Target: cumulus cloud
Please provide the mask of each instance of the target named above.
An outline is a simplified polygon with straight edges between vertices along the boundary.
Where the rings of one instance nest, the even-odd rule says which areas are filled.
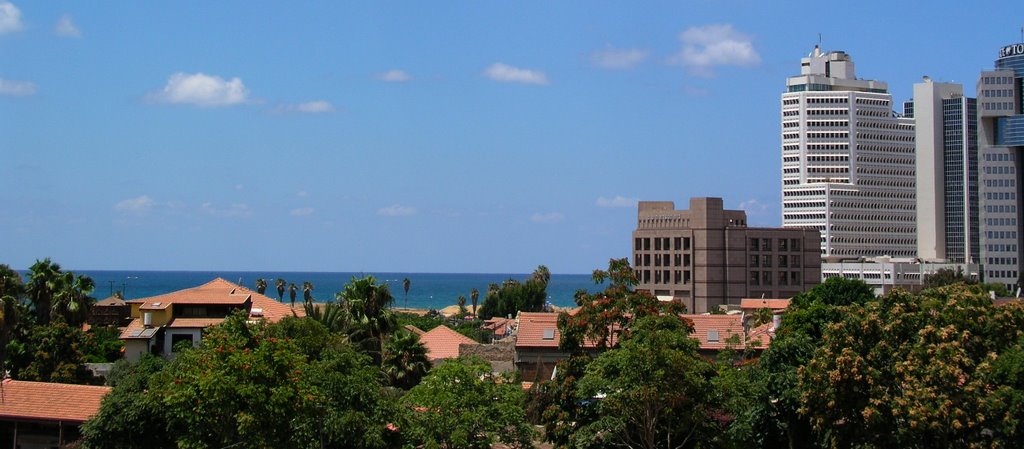
[[[638,203],[638,199],[634,198],[629,198],[618,195],[612,198],[599,197],[596,201],[596,205],[600,207],[619,207],[623,208],[630,207],[635,207]]]
[[[536,213],[531,216],[530,220],[536,223],[554,223],[562,221],[564,217],[561,213],[555,212],[548,213]]]
[[[35,84],[31,82],[10,80],[0,78],[0,95],[19,96],[24,96],[33,95],[37,89]]]
[[[212,76],[201,73],[190,74],[178,72],[171,75],[161,91],[155,93],[150,97],[159,102],[174,104],[188,104],[206,107],[227,106],[245,103],[248,99],[249,91],[238,77],[226,80],[216,76]]]
[[[250,216],[252,212],[249,206],[243,203],[236,203],[226,207],[218,207],[209,201],[201,205],[201,209],[203,212],[215,217],[232,218],[242,218]]]
[[[683,46],[682,50],[671,58],[669,62],[684,66],[693,74],[701,76],[713,76],[715,67],[724,66],[748,67],[760,64],[761,58],[754,48],[751,37],[737,31],[730,24],[715,24],[690,28],[680,34],[679,38]]]
[[[378,215],[391,217],[408,216],[413,215],[417,213],[417,209],[413,207],[404,206],[397,204],[391,206],[383,208],[378,209],[377,212]]]
[[[307,216],[312,214],[315,210],[311,207],[304,207],[300,208],[292,209],[289,213],[293,216]]]
[[[491,65],[485,69],[484,74],[489,78],[495,81],[502,82],[511,82],[540,85],[547,85],[549,82],[544,72],[535,70],[525,69],[514,67],[500,62]]]
[[[609,46],[604,49],[593,52],[590,57],[591,63],[596,66],[607,69],[628,69],[632,68],[646,60],[649,54],[649,50],[639,49],[616,49]]]
[[[379,74],[375,77],[379,80],[389,82],[404,82],[412,80],[411,74],[410,76],[406,71],[394,69],[396,70],[390,70]]]
[[[140,214],[145,213],[152,209],[154,202],[151,198],[146,195],[143,195],[138,197],[126,199],[119,202],[114,205],[114,209],[118,211],[134,213]]]
[[[760,202],[756,199],[748,199],[750,200],[743,201],[739,203],[739,208],[745,211],[750,214],[756,214],[764,212],[767,210],[767,205]]]
[[[317,100],[303,103],[283,105],[277,108],[281,112],[314,113],[326,113],[335,111],[335,107],[329,102],[322,100]]]
[[[8,1],[0,0],[0,34],[15,32],[22,30],[23,26],[21,20],[21,12],[16,6]]]
[[[81,37],[81,31],[74,23],[70,15],[68,14],[63,14],[54,27],[54,33],[59,36],[76,38]]]

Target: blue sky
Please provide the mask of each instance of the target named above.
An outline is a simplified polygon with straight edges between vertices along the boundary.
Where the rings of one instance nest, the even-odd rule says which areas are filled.
[[[799,72],[799,60],[822,37],[825,50],[845,50],[853,56],[859,77],[887,81],[897,103],[906,100],[921,76],[964,83],[971,94],[978,71],[991,67],[1001,45],[1019,41],[1024,18],[1018,2],[933,2],[924,7],[898,2],[861,2],[840,12],[821,3],[745,1],[609,2],[177,2],[173,4],[0,0],[0,261],[21,269],[46,256],[72,269],[141,269],[453,272],[527,272],[544,263],[555,273],[585,273],[627,253],[638,200],[673,200],[681,209],[692,196],[723,196],[727,207],[747,209],[752,225],[780,224],[778,102],[785,78]]]

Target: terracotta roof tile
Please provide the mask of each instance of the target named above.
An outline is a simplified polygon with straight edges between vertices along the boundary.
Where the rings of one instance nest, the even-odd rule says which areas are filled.
[[[725,349],[728,345],[738,349],[742,349],[745,332],[742,323],[742,316],[738,314],[731,315],[681,315],[685,319],[690,320],[693,325],[694,330],[691,336],[699,341],[701,349],[712,350]],[[737,337],[738,343],[730,345],[728,341],[733,336]]]
[[[249,302],[253,318],[261,317],[274,323],[287,316],[305,316],[304,310],[297,306],[294,310],[290,305],[284,304],[247,288],[217,277],[216,279],[200,286],[181,290],[151,297],[127,301],[131,303],[140,303],[140,310],[158,310],[167,308],[172,304],[207,305],[229,305],[242,306]]]
[[[749,348],[756,349],[767,349],[774,337],[774,330],[770,321],[750,330],[747,335],[747,344]]]
[[[102,398],[111,391],[111,387],[20,381],[7,379],[2,382],[2,401],[0,401],[0,418],[74,422],[81,423],[98,413]]]
[[[176,318],[166,325],[171,328],[205,328],[219,324],[223,322],[225,318]]]
[[[94,306],[102,307],[109,306],[122,306],[126,305],[126,301],[122,299],[115,296],[112,296],[105,299],[95,302]]]
[[[136,319],[132,320],[122,331],[119,337],[121,339],[149,339],[154,336],[156,332],[159,328],[155,327],[146,328],[143,324],[142,319]]]
[[[790,300],[788,299],[749,298],[742,298],[740,304],[740,308],[743,310],[756,310],[766,308],[773,310],[773,311],[784,310],[789,307]]]
[[[443,325],[440,325],[420,336],[420,341],[426,349],[428,357],[431,361],[440,359],[455,358],[459,357],[459,344],[479,344],[479,343]]]
[[[557,327],[557,320],[560,313],[546,312],[519,312],[518,321],[516,332],[516,347],[547,348],[558,348],[561,335]],[[597,346],[593,340],[585,339],[583,348],[596,348]],[[609,343],[610,347],[617,344],[617,339],[614,332]]]

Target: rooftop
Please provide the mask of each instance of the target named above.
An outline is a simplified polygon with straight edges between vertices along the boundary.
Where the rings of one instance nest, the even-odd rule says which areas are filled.
[[[0,401],[0,418],[13,419],[23,419],[82,423],[98,413],[102,398],[111,391],[111,387],[22,381],[7,379],[2,381],[2,395]]]
[[[459,345],[464,344],[479,344],[479,343],[441,324],[420,336],[420,341],[426,349],[428,357],[431,361],[442,359],[455,358],[459,357]]]

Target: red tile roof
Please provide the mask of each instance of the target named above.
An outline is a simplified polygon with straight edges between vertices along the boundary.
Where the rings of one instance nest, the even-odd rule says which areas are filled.
[[[535,347],[558,348],[561,336],[557,326],[558,313],[529,312],[520,312],[518,316],[518,321],[516,343],[516,347]],[[552,338],[544,338],[549,335]]]
[[[494,317],[485,321],[481,328],[492,332],[496,336],[505,336],[509,327],[515,323],[515,320],[501,317]]]
[[[166,325],[171,328],[205,328],[219,324],[223,322],[225,318],[176,318]]]
[[[479,343],[443,325],[440,325],[420,336],[420,341],[426,349],[428,357],[431,361],[440,359],[455,358],[459,357],[459,344],[479,344]]]
[[[784,310],[789,307],[790,300],[788,299],[749,298],[742,298],[740,304],[740,308],[743,310],[756,310],[766,308],[776,311]]]
[[[2,400],[0,400],[0,418],[15,419],[24,419],[81,423],[98,413],[102,398],[111,391],[109,387],[21,381],[7,379],[2,381]]]
[[[744,337],[745,333],[742,323],[742,315],[737,314],[729,315],[682,315],[683,318],[690,320],[695,330],[690,335],[699,341],[700,349],[711,350],[725,349],[729,346],[741,350],[744,346]],[[728,341],[733,336],[737,336],[737,342],[730,345]]]
[[[755,349],[767,349],[774,337],[774,330],[772,327],[772,322],[768,322],[750,330],[747,336],[747,342],[748,348]]]
[[[204,305],[230,305],[241,306],[250,301],[252,309],[259,309],[261,317],[276,322],[286,316],[305,316],[304,310],[298,307],[294,309],[289,305],[277,301],[250,289],[217,277],[216,279],[200,286],[155,296],[128,301],[130,303],[141,303],[140,310],[155,310],[164,309],[173,304]]]
[[[151,327],[147,329],[143,324],[142,319],[135,318],[122,331],[119,337],[121,339],[144,339],[148,340],[154,336],[158,328]]]

